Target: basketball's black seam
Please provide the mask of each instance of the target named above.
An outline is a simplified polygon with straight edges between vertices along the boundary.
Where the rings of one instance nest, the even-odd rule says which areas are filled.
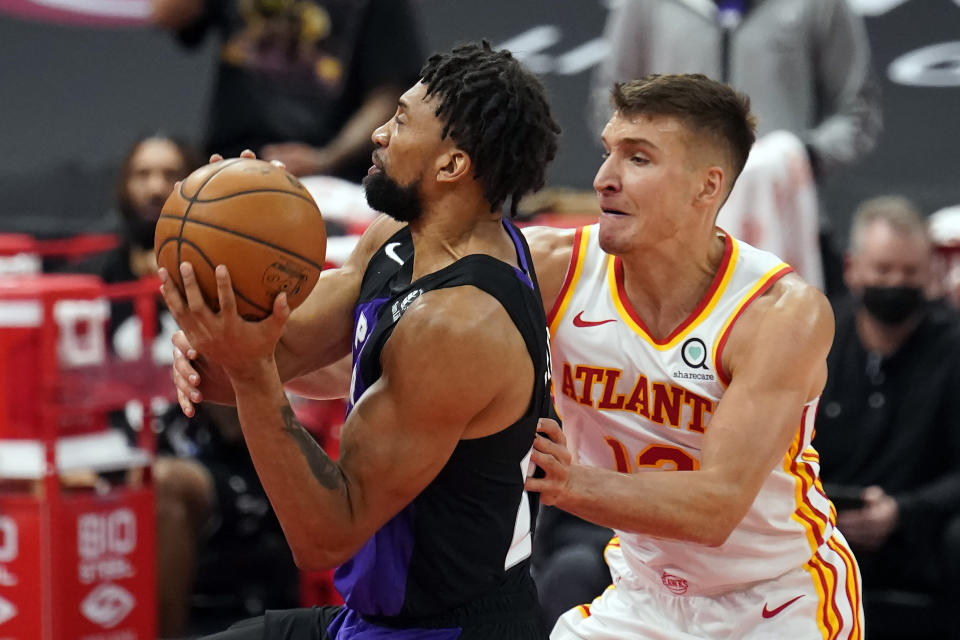
[[[193,202],[203,204],[222,201],[238,196],[259,193],[281,193],[293,196],[308,202],[316,207],[315,201],[310,197],[290,191],[282,189],[271,189],[266,188],[262,189],[256,189],[245,191],[236,192],[220,197],[208,199],[201,199],[197,198]],[[316,212],[320,213],[318,207]]]
[[[290,250],[266,241],[261,238],[212,223],[194,219],[189,221],[190,223],[218,230],[241,238],[246,239],[279,251],[302,261],[319,270],[322,270],[322,266],[303,256]],[[168,218],[179,219],[179,216],[167,215],[162,214],[159,219]],[[181,230],[188,221],[184,219]],[[179,242],[187,242],[181,238]]]
[[[217,174],[228,167],[239,162],[243,158],[235,158],[237,159],[225,161],[223,165],[209,175],[201,184],[198,188],[193,198],[187,197],[184,192],[184,180],[180,184],[179,195],[189,202],[182,217],[182,223],[177,238],[177,261],[176,265],[178,270],[181,262],[181,252],[180,248],[183,240],[182,235],[190,209],[204,186]]]
[[[171,236],[162,241],[159,247],[155,247],[155,252],[159,255],[163,248],[167,244],[171,242],[179,242],[178,238]]]
[[[246,297],[244,294],[231,284],[235,296],[257,309],[268,314],[272,312],[272,309],[265,308]],[[208,258],[200,247],[196,243],[189,240],[182,240],[181,244],[184,243],[192,247],[203,260],[207,263],[211,270],[215,270],[215,266],[212,261]]]

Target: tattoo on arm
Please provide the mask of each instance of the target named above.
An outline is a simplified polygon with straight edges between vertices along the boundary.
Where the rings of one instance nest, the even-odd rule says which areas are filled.
[[[331,490],[346,490],[346,480],[339,466],[333,462],[322,448],[298,421],[291,407],[287,405],[281,409],[284,422],[284,430],[297,444],[307,461],[313,475],[324,488]]]

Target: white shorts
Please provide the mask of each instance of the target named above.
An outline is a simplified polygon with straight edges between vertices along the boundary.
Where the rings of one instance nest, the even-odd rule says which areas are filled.
[[[560,617],[550,636],[550,640],[710,640],[718,639],[745,640],[863,640],[864,629],[859,570],[825,543],[810,563],[772,580],[754,584],[744,589],[713,596],[675,595],[664,589],[627,587],[622,580],[617,587],[612,585],[591,604],[575,607]],[[619,546],[610,545],[605,554],[613,572],[625,566]],[[837,534],[839,543],[846,547],[846,542]]]

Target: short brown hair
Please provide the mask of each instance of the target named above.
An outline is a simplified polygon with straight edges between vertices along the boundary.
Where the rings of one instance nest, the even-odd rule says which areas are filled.
[[[858,206],[854,213],[850,230],[849,251],[853,254],[859,253],[863,247],[863,239],[867,228],[872,224],[879,221],[886,224],[901,235],[915,235],[929,240],[928,223],[924,216],[920,211],[911,201],[904,197],[896,195],[884,195],[871,198],[864,201]]]
[[[625,115],[650,115],[676,117],[696,132],[705,134],[729,153],[735,173],[730,183],[731,188],[742,170],[755,139],[756,118],[750,111],[750,98],[722,83],[713,80],[701,74],[678,74],[670,75],[652,74],[638,80],[615,84],[612,93],[612,102],[617,111]]]

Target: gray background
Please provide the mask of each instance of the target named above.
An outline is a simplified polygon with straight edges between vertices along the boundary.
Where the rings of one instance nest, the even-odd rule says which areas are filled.
[[[133,137],[159,129],[197,139],[203,124],[215,53],[212,40],[194,52],[180,49],[168,34],[141,27],[99,28],[43,23],[0,14],[0,231],[25,231],[46,237],[94,228],[112,201],[112,180],[121,157]],[[881,15],[866,17],[877,71],[882,80],[885,128],[878,147],[860,166],[828,181],[825,198],[836,227],[843,233],[851,209],[861,198],[894,191],[913,197],[926,212],[960,202],[960,162],[958,120],[960,113],[960,54],[937,65],[954,86],[924,87],[897,85],[887,79],[887,67],[895,58],[925,45],[960,40],[960,7],[956,0],[909,0]],[[485,37],[499,45],[538,26],[551,28],[555,42],[529,62],[542,73],[564,133],[558,159],[550,170],[549,185],[589,189],[601,153],[586,125],[585,98],[591,69],[556,71],[562,55],[600,37],[607,10],[602,0],[417,0],[428,48],[441,50],[459,41]]]

